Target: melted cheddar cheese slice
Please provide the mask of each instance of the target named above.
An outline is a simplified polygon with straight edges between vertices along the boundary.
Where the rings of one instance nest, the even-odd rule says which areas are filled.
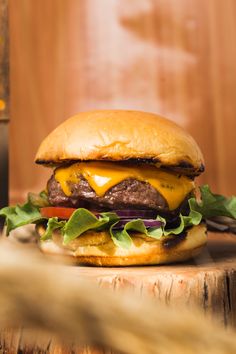
[[[62,189],[67,196],[71,195],[70,183],[78,183],[81,175],[85,178],[98,196],[102,196],[112,187],[126,179],[133,178],[142,181],[147,182],[151,185],[164,197],[168,204],[170,210],[176,209],[190,192],[194,189],[194,182],[187,177],[176,174],[168,171],[164,171],[152,165],[141,165],[133,166],[109,162],[83,162],[81,163],[76,163],[68,167],[62,167],[55,170],[55,178],[60,184]]]

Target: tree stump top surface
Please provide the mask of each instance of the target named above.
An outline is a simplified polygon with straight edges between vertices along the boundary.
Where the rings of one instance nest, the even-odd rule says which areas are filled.
[[[236,235],[224,233],[213,233],[209,232],[207,245],[200,255],[191,260],[180,263],[152,266],[141,266],[119,267],[99,267],[81,266],[73,267],[73,271],[77,273],[78,275],[88,277],[102,277],[114,275],[133,276],[145,277],[148,275],[158,275],[171,273],[172,274],[189,276],[193,276],[199,273],[204,272],[229,271],[236,268]]]
[[[185,262],[165,265],[132,267],[120,267],[106,268],[102,267],[74,266],[66,270],[75,276],[75,277],[97,282],[100,287],[111,289],[114,291],[127,290],[132,292],[140,296],[150,296],[160,302],[173,306],[199,307],[206,315],[215,319],[226,326],[230,325],[236,327],[236,235],[225,233],[215,233],[209,232],[207,246],[199,256],[191,260]]]
[[[80,266],[63,266],[63,270],[77,279],[84,279],[98,284],[98,286],[114,291],[127,290],[138,296],[149,296],[159,302],[171,306],[186,306],[191,309],[197,307],[206,314],[205,315],[226,326],[231,326],[236,327],[236,236],[231,234],[217,233],[209,233],[207,246],[201,255],[189,261],[182,263],[166,265],[152,266],[128,267],[115,267],[111,268]],[[55,341],[51,341],[46,345],[41,343],[40,335],[35,343],[30,348],[27,342],[27,334],[22,330],[8,329],[4,331],[0,331],[0,344],[8,353],[18,353],[19,347],[22,352],[28,352],[29,347],[32,352],[38,352],[39,347],[42,353],[47,352],[50,346],[49,353],[70,353],[72,348],[65,348],[61,342]],[[101,354],[106,352],[87,347],[76,350],[75,353],[82,353]],[[35,251],[35,245],[30,245],[29,252],[32,246]]]

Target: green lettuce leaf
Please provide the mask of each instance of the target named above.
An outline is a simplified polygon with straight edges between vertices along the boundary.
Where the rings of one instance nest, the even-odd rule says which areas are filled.
[[[42,191],[38,194],[30,192],[28,194],[28,202],[34,206],[39,208],[41,207],[45,207],[50,205],[48,200],[48,196],[46,192],[47,191]]]
[[[236,219],[236,198],[235,196],[228,198],[221,195],[215,194],[212,193],[208,185],[204,185],[200,187],[201,197],[201,202],[198,203],[195,198],[190,198],[189,203],[191,209],[201,214],[204,219],[211,218],[217,216],[225,216],[230,217]]]
[[[163,235],[165,236],[169,236],[167,235],[173,234],[177,235],[183,232],[185,225],[184,218],[180,213],[180,222],[179,226],[178,226],[174,228],[167,229],[165,225],[164,224],[163,231]]]
[[[177,235],[182,233],[186,227],[190,227],[192,226],[199,225],[202,219],[202,215],[198,212],[194,210],[191,209],[191,205],[190,207],[190,212],[188,216],[187,216],[180,214],[179,216],[180,222],[178,226],[174,228],[167,228],[166,225],[166,221],[165,219],[160,217],[158,218],[163,224],[162,231],[163,229],[163,236],[167,236],[171,234],[173,234]]]
[[[44,241],[50,239],[52,236],[52,232],[57,229],[61,229],[65,226],[66,222],[65,220],[60,221],[59,222],[57,217],[53,217],[53,218],[48,219],[47,227],[45,233],[41,236],[40,240]]]
[[[110,224],[117,222],[119,220],[118,216],[114,213],[101,213],[98,219],[93,213],[83,208],[79,208],[74,212],[70,218],[66,223],[62,230],[64,237],[63,242],[65,245],[79,236],[86,231],[91,230],[96,230],[98,231],[104,228],[104,227],[109,228]]]
[[[17,205],[13,207],[6,207],[1,209],[0,212],[0,216],[4,216],[6,221],[5,220],[6,226],[6,232],[8,236],[10,232],[11,231],[21,226],[28,224],[34,223],[39,220],[42,219],[39,209],[34,206],[29,202],[28,202],[21,206]]]
[[[118,230],[114,230],[114,226],[119,222],[115,222],[109,229],[111,237],[115,245],[122,248],[128,249],[131,247],[132,243],[132,239],[128,233],[125,229]]]
[[[129,248],[131,246],[132,242],[132,238],[128,231],[134,231],[139,232],[148,236],[156,239],[160,239],[163,233],[162,227],[158,227],[146,228],[143,221],[140,219],[136,219],[131,221],[127,222],[122,230],[115,230],[114,227],[117,223],[113,224],[110,229],[110,231],[111,237],[114,243],[119,247],[125,248]]]

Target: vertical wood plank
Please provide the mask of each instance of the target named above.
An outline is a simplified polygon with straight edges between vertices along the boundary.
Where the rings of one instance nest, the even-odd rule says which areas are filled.
[[[0,208],[8,204],[8,132],[9,110],[9,52],[8,29],[8,0],[0,0]],[[3,222],[0,218],[0,229],[1,229]]]
[[[5,121],[9,119],[9,51],[8,28],[8,0],[1,0],[0,3],[0,121],[4,120]]]
[[[198,181],[210,184],[218,193],[236,194],[236,162],[234,155],[236,101],[234,97],[236,86],[236,50],[234,44],[236,29],[236,4],[234,0],[178,0],[135,1],[115,0],[88,0],[82,3],[75,0],[64,2],[47,1],[33,2],[29,0],[16,1],[11,0],[10,13],[11,22],[12,108],[11,141],[10,180],[12,201],[22,199],[28,190],[38,190],[43,188],[50,171],[34,165],[33,160],[37,148],[44,136],[64,119],[79,111],[100,108],[138,109],[160,113],[179,123],[193,135],[203,150],[206,162],[206,172]]]

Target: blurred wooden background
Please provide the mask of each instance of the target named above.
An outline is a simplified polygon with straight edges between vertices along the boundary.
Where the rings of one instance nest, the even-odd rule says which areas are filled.
[[[235,157],[236,125],[236,0],[54,0],[10,0],[11,123],[10,128],[10,185],[12,202],[20,201],[28,190],[34,191],[42,190],[51,171],[33,164],[34,155],[41,140],[55,127],[66,118],[79,111],[100,108],[128,108],[157,112],[170,118],[184,127],[195,137],[202,149],[206,160],[206,171],[199,181],[209,183],[215,191],[227,194],[236,194],[236,161]]]

